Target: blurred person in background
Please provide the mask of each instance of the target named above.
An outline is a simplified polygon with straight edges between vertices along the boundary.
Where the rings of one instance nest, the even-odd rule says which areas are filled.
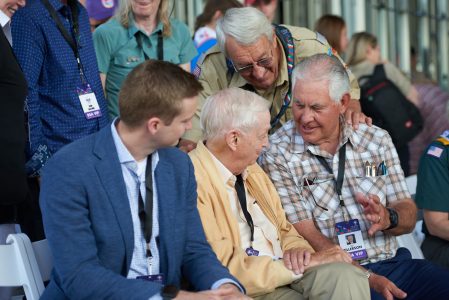
[[[278,0],[245,0],[244,2],[245,6],[251,6],[256,8],[263,12],[270,22],[273,22],[277,8],[278,2]]]
[[[89,16],[89,20],[91,27],[92,32],[100,25],[104,23],[110,19],[114,14],[118,6],[118,0],[85,0],[85,5]]]
[[[419,102],[418,107],[424,119],[428,119],[431,115],[432,121],[430,122],[425,122],[423,129],[409,144],[410,158],[410,174],[416,174],[419,168],[420,158],[429,144],[433,142],[438,135],[449,127],[449,114],[447,109],[449,102],[449,93],[443,89],[425,73],[417,70],[418,58],[418,53],[412,46],[411,51],[411,56],[412,82],[418,93],[420,101]]]
[[[324,36],[333,49],[341,56],[346,50],[348,46],[349,42],[346,24],[343,18],[335,15],[324,15],[318,19],[315,25],[315,30]]]
[[[193,43],[189,29],[185,24],[175,19],[170,19],[169,0],[121,0],[116,16],[95,30],[93,36],[99,69],[108,104],[109,115],[111,119],[119,115],[118,106],[118,94],[122,84],[128,73],[145,60],[152,59],[164,60],[178,65],[190,72],[190,61],[196,56],[197,52]]]
[[[193,70],[196,65],[196,63],[200,56],[216,44],[216,33],[215,29],[217,20],[223,16],[227,9],[235,7],[242,7],[242,5],[239,1],[235,0],[208,0],[205,5],[203,12],[197,16],[195,24],[195,31],[193,40],[196,48],[197,48],[198,54],[191,62],[191,70]]]
[[[346,53],[346,61],[355,77],[359,80],[364,76],[368,76],[373,74],[376,65],[383,64],[386,77],[395,85],[406,98],[416,106],[418,106],[419,99],[417,91],[412,85],[409,79],[395,66],[390,62],[382,60],[380,49],[377,39],[373,34],[366,32],[361,32],[353,35],[348,46]],[[409,156],[410,156],[408,144],[399,147],[395,145],[401,162],[401,166],[404,172],[405,176],[408,176],[410,168],[409,165]]]

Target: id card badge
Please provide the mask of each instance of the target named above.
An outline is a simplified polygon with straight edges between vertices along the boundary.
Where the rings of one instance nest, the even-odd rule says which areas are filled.
[[[348,252],[351,256],[353,260],[359,260],[367,258],[366,248],[364,244],[363,237],[360,228],[359,219],[350,219],[352,220],[340,222],[335,225],[336,229],[336,233],[338,238],[339,244],[342,249]]]
[[[153,275],[137,276],[136,279],[138,279],[153,282],[158,283],[163,285],[164,283],[164,275],[162,274],[157,274]]]
[[[254,249],[253,247],[248,247],[245,251],[248,256],[259,256],[259,251]]]
[[[89,84],[85,84],[81,87],[77,87],[77,93],[85,116],[87,120],[97,118],[102,116],[101,110],[97,101],[96,97]]]

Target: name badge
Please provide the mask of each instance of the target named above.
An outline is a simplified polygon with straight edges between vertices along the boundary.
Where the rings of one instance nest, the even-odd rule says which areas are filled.
[[[352,219],[347,222],[346,221],[342,222],[336,223],[336,232],[338,239],[340,247],[344,250],[348,252],[351,256],[353,260],[359,260],[367,258],[367,254],[362,235],[358,219]]]
[[[158,283],[163,285],[164,283],[164,275],[162,274],[157,274],[153,275],[137,276],[136,279],[138,279],[153,282]]]
[[[87,84],[82,87],[78,87],[77,89],[77,93],[85,116],[87,120],[97,118],[102,116],[102,114],[98,103],[96,97],[89,84]]]
[[[251,247],[250,247],[245,250],[245,251],[248,256],[259,256],[259,251],[258,251]]]

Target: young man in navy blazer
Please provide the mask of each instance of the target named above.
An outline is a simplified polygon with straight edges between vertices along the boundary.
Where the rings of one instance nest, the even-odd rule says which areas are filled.
[[[53,277],[44,294],[42,299],[211,299],[246,299],[241,286],[219,262],[206,240],[196,207],[197,195],[193,167],[187,155],[173,147],[191,124],[197,105],[197,96],[202,87],[192,75],[172,64],[160,61],[147,61],[133,70],[126,79],[119,96],[120,117],[114,120],[111,125],[94,134],[68,145],[54,155],[43,171],[41,195],[41,205],[46,233],[54,259]],[[187,279],[195,292],[179,291],[182,277]]]

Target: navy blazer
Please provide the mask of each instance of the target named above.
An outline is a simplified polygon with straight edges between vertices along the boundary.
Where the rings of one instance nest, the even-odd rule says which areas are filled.
[[[161,284],[126,278],[130,266],[134,244],[132,219],[124,181],[110,126],[107,126],[97,133],[84,138],[64,147],[53,156],[43,170],[40,200],[46,234],[54,259],[53,277],[42,298],[47,299],[147,299],[161,290]],[[165,148],[158,151],[160,160],[155,170],[155,182],[157,186],[159,207],[160,243],[160,270],[165,276],[166,284],[180,286],[181,277],[185,276],[196,290],[208,290],[218,279],[227,278],[237,281],[219,262],[206,240],[196,206],[197,199],[196,186],[192,164],[187,155],[175,148]]]

